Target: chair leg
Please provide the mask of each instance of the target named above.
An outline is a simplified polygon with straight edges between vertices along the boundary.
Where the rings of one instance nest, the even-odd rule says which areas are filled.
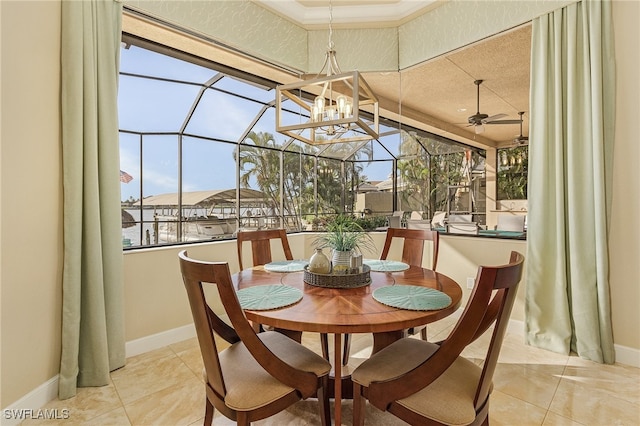
[[[364,426],[365,410],[366,401],[362,394],[362,386],[354,382],[353,397],[353,426]]]
[[[329,379],[328,375],[321,379],[322,385],[317,391],[317,395],[320,413],[321,425],[324,426],[330,426],[331,424],[330,402],[328,393]]]
[[[236,422],[237,426],[250,426],[250,422],[248,418],[248,413],[243,411],[238,411],[237,414],[237,418]]]
[[[209,400],[209,399],[205,397],[206,401],[205,406],[205,416],[203,424],[203,426],[211,426],[212,424],[214,412],[215,410],[213,405]]]
[[[249,322],[256,333],[260,333],[260,332],[264,331],[261,324],[251,321],[249,321]]]
[[[322,352],[322,356],[328,361],[330,361],[329,356],[328,335],[325,333],[321,333],[320,335]]]
[[[427,341],[428,341],[427,330],[427,326],[425,325],[421,330],[421,336],[422,340]]]
[[[344,343],[343,354],[342,363],[343,365],[347,365],[349,361],[350,354],[351,338],[351,334],[345,334],[344,337]]]

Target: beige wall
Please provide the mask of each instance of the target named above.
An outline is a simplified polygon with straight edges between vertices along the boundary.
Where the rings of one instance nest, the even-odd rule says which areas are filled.
[[[62,196],[59,110],[60,4],[56,1],[28,2],[1,1],[1,93],[2,97],[1,150],[1,287],[1,407],[7,406],[56,375],[59,369],[60,345],[62,242]]]
[[[61,183],[58,91],[59,75],[60,6],[58,1],[26,2],[0,1],[2,81],[0,249],[1,257],[1,407],[6,407],[54,377],[58,371],[60,348],[62,221],[62,187]],[[637,225],[638,206],[638,110],[638,29],[635,18],[639,13],[639,2],[614,2],[618,79],[618,106],[612,221],[610,239],[612,304],[615,343],[640,351],[640,309],[639,237]],[[164,250],[155,249],[125,255],[126,315],[126,337],[132,340],[190,323],[186,305],[177,270],[176,249]],[[474,272],[476,264],[501,262],[511,246],[463,237],[449,237],[443,241],[440,270],[462,282]],[[207,255],[235,260],[235,247],[232,243],[222,250],[201,246],[188,248],[194,256]],[[304,237],[292,236],[294,256],[311,256]],[[516,307],[514,317],[519,318],[521,308]],[[378,234],[378,248],[382,247]]]
[[[638,47],[640,43],[640,32],[637,19],[640,15],[640,1],[615,1],[613,9],[614,29],[615,37],[617,90],[614,163],[613,172],[613,198],[609,241],[611,301],[615,343],[640,350],[640,228],[637,223],[640,216],[640,152],[638,140],[640,136],[640,122],[638,115],[640,108],[640,58]]]
[[[126,339],[128,342],[193,323],[179,269],[177,253],[186,248],[189,256],[201,260],[229,262],[229,266],[232,273],[238,272],[237,249],[236,240],[176,247],[149,249],[130,251],[124,255],[125,302]],[[298,259],[311,257],[311,252],[305,245],[305,235],[290,235],[289,240],[293,256]],[[245,243],[243,253],[243,266],[252,266],[250,243]],[[285,260],[284,253],[279,244],[272,244],[272,256],[274,260]],[[213,308],[221,312],[221,306]]]

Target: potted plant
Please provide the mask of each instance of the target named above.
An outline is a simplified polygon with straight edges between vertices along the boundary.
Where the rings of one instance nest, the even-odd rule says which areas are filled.
[[[327,247],[333,250],[332,261],[334,271],[338,271],[349,268],[352,253],[362,253],[362,249],[376,249],[371,237],[357,222],[353,217],[345,215],[340,215],[330,222],[326,224],[326,231],[317,237],[314,241],[316,248],[322,249]]]

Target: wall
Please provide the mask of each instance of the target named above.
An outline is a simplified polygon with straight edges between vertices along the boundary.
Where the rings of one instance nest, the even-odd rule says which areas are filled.
[[[186,249],[190,257],[203,260],[228,262],[232,274],[239,270],[237,258],[237,246],[235,240],[196,244],[166,248],[153,248],[125,252],[124,258],[125,302],[126,341],[130,342],[173,329],[188,325],[193,322],[181,278],[177,256],[180,251]],[[298,259],[311,257],[310,249],[305,246],[304,235],[290,235],[289,240],[293,256]],[[250,250],[252,245],[248,242],[243,245],[243,263],[247,268],[252,265]],[[272,245],[272,256],[274,260],[285,260],[284,253],[278,242]],[[221,305],[212,308],[222,311]]]
[[[640,1],[614,1],[613,6],[614,32],[615,36],[617,90],[614,161],[613,170],[613,202],[609,240],[611,301],[615,343],[640,350],[640,251],[640,228],[637,223],[640,213],[640,151],[638,141],[640,133],[640,122],[637,115],[640,110],[640,91],[639,78],[640,72],[638,47],[640,43],[640,32],[637,19],[640,14]],[[636,359],[640,364],[640,355],[636,354]]]
[[[370,210],[372,214],[376,215],[385,214],[391,214],[393,210],[393,193],[389,192],[384,192],[372,191],[374,192],[361,193],[357,194],[356,199],[355,212],[361,212],[366,209]]]
[[[343,70],[358,68],[362,71],[395,71],[406,68],[519,25],[545,13],[577,0],[520,0],[516,2],[451,1],[397,28],[373,28],[335,29],[334,40],[339,63]],[[217,1],[132,0],[122,0],[126,5],[230,45],[250,54],[309,73],[317,73],[322,64],[328,40],[327,31],[320,30],[308,31],[279,16],[249,0]]]
[[[4,408],[58,374],[59,367],[61,331],[62,207],[61,165],[59,112],[60,3],[56,1],[1,1],[1,89],[2,93],[1,160],[1,226],[0,230],[1,260],[1,404]]]
[[[526,241],[491,238],[484,238],[464,236],[454,236],[446,235],[441,238],[437,271],[445,274],[453,279],[463,288],[464,296],[463,301],[468,298],[470,291],[467,287],[467,279],[476,277],[478,265],[501,265],[507,263],[512,250],[518,251],[526,257]],[[524,322],[524,299],[526,282],[522,281],[519,286],[517,299],[512,312],[511,319]]]
[[[191,257],[203,260],[229,262],[231,273],[238,272],[238,266],[235,240],[166,248],[153,248],[126,252],[124,258],[124,275],[126,286],[125,301],[126,341],[130,342],[170,330],[186,326],[192,323],[191,314],[179,271],[177,256],[179,251],[186,249]],[[496,239],[456,236],[442,236],[437,271],[446,274],[462,285],[465,298],[470,294],[465,284],[468,277],[475,278],[478,264],[493,265],[505,264],[508,260],[511,250],[518,250],[526,256],[526,242],[517,240]],[[294,259],[308,259],[313,253],[313,241],[317,234],[313,233],[289,234],[290,245]],[[378,258],[384,246],[385,232],[373,232],[372,237],[376,249],[362,253],[365,258]],[[402,249],[401,240],[392,243],[388,258],[400,260]],[[513,315],[514,319],[523,320],[523,298],[519,297]],[[272,244],[273,260],[284,260],[283,251],[277,244]],[[242,262],[251,266],[250,244],[246,243]],[[431,256],[430,246],[426,245],[424,255],[424,266],[429,267]],[[222,306],[213,307],[221,313]],[[520,294],[524,294],[522,284]]]
[[[403,25],[399,29],[399,61],[400,69],[428,60],[530,21],[534,18],[572,3],[577,0],[519,0],[517,1],[449,1],[432,11],[416,18]]]
[[[190,30],[197,34],[202,34],[239,50],[303,72],[308,69],[307,56],[307,31],[249,0],[215,1],[133,0],[124,0],[125,5],[152,15]]]

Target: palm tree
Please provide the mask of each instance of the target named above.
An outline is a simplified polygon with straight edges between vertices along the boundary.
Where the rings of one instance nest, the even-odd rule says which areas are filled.
[[[431,193],[430,186],[430,157],[428,153],[418,140],[407,133],[403,132],[400,147],[400,161],[398,161],[398,168],[402,184],[402,191],[400,192],[403,203],[415,210],[428,211]],[[416,203],[420,205],[415,206]]]
[[[293,219],[295,227],[300,227],[300,200],[309,181],[309,172],[308,159],[301,163],[301,153],[289,152],[284,152],[278,147],[272,134],[265,132],[252,132],[247,135],[247,139],[244,144],[240,145],[239,165],[240,169],[240,183],[242,187],[247,188],[251,187],[251,183],[254,179],[258,187],[265,195],[265,204],[272,208],[276,215]],[[283,155],[283,188],[280,184],[280,155]],[[283,197],[283,211],[280,202]]]

